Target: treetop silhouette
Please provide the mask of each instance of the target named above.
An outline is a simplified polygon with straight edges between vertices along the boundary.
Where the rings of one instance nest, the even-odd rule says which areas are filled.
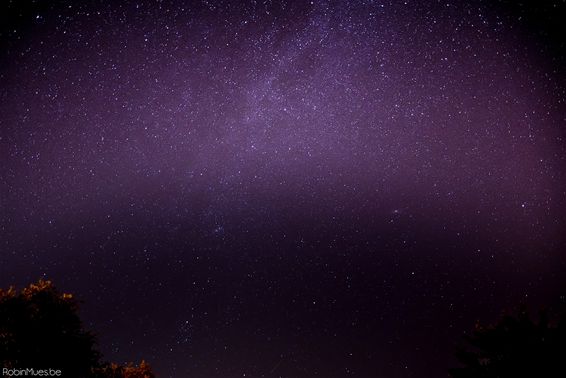
[[[455,378],[491,378],[524,377],[566,377],[566,322],[563,316],[555,322],[549,322],[548,313],[544,311],[540,313],[538,322],[532,321],[526,309],[523,305],[517,315],[505,315],[497,324],[486,327],[477,324],[471,336],[464,336],[469,346],[458,348],[456,356],[465,367],[450,369],[451,376]]]
[[[155,378],[150,366],[143,360],[139,366],[110,364],[102,361],[101,353],[96,349],[96,339],[93,333],[84,329],[78,314],[79,303],[72,294],[60,293],[50,281],[41,280],[19,291],[11,287],[7,290],[0,289],[0,367],[13,369],[22,368],[45,369],[49,368],[61,370],[63,377],[76,378]]]

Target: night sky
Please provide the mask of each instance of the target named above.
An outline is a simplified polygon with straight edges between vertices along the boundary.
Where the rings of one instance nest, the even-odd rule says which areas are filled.
[[[147,360],[161,378],[310,377],[447,377],[447,368],[456,366],[454,347],[478,320],[489,323],[524,301],[533,308],[564,304],[566,291],[566,97],[563,25],[564,1],[520,4],[490,1],[217,2],[143,1],[2,1],[0,47],[0,287],[22,286],[44,277],[84,301],[80,312],[87,328],[95,330],[106,359],[117,362]]]

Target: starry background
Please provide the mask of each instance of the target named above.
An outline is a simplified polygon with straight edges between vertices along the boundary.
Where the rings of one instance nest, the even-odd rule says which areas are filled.
[[[50,278],[64,291],[75,292],[84,302],[81,313],[88,327],[96,331],[105,358],[118,362],[148,360],[160,377],[442,377],[454,365],[454,347],[477,320],[494,322],[502,311],[524,302],[534,307],[564,303],[566,227],[565,164],[564,2],[424,1],[287,2],[173,1],[3,1],[1,7],[0,98],[1,220],[0,286],[24,285],[39,278]]]

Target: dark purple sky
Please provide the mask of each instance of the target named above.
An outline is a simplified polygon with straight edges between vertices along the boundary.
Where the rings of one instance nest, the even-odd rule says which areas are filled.
[[[160,377],[218,378],[247,377],[443,377],[454,363],[454,346],[478,319],[490,323],[503,311],[525,301],[534,307],[564,303],[566,199],[564,126],[566,122],[563,50],[545,17],[564,10],[564,1],[533,9],[490,2],[421,1],[297,2],[91,2],[5,1],[0,45],[0,101],[1,219],[0,286],[23,285],[44,276],[83,299],[82,316],[97,333],[106,358],[116,361],[148,359]]]

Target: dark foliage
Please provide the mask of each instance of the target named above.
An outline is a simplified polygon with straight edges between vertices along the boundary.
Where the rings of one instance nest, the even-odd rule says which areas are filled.
[[[93,334],[83,329],[78,313],[78,303],[72,294],[60,294],[49,281],[40,281],[18,292],[13,288],[6,290],[0,289],[0,367],[13,368],[57,369],[62,371],[64,377],[81,378],[154,378],[149,365],[143,362],[137,367],[132,365],[122,366],[101,362],[101,355],[96,349],[96,342]]]
[[[154,378],[154,376],[150,366],[144,361],[142,361],[139,366],[134,366],[133,364],[129,364],[125,366],[118,365],[113,363],[111,364],[107,364],[104,366],[95,370],[95,377],[98,378]]]
[[[484,327],[477,325],[472,335],[465,338],[469,346],[458,349],[457,356],[464,367],[451,369],[450,374],[455,378],[555,377],[566,377],[566,326],[564,317],[553,324],[549,322],[546,312],[541,313],[538,322],[533,321],[529,316],[525,308],[521,308],[516,316],[506,315],[494,326]]]

